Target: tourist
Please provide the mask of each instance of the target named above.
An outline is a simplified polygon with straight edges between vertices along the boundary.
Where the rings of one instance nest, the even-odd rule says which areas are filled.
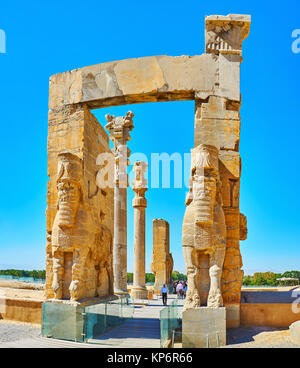
[[[173,294],[176,294],[176,291],[177,281],[174,281],[173,286]]]
[[[163,286],[161,289],[160,293],[162,297],[163,305],[167,305],[167,297],[168,289],[164,283]]]
[[[178,282],[176,289],[178,298],[181,298],[182,300],[183,296],[183,286],[181,282]]]
[[[184,288],[184,298],[186,298],[187,290],[187,283],[185,283]]]

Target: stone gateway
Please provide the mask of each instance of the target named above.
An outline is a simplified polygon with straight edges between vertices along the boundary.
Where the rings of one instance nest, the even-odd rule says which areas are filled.
[[[186,201],[186,210],[183,223],[182,242],[187,270],[189,287],[185,307],[186,311],[208,308],[214,309],[226,307],[226,327],[237,327],[240,323],[240,301],[243,272],[239,241],[247,238],[247,221],[239,207],[241,160],[239,152],[240,130],[240,65],[242,61],[242,43],[249,33],[251,18],[247,15],[232,15],[225,16],[213,15],[205,18],[205,54],[193,56],[155,56],[98,64],[55,75],[50,78],[48,140],[47,240],[46,257],[46,291],[48,299],[80,301],[86,298],[109,297],[116,293],[126,293],[127,253],[127,226],[126,222],[127,186],[127,160],[130,154],[127,145],[133,125],[132,121],[133,115],[130,111],[123,117],[106,116],[107,127],[114,144],[113,150],[109,150],[109,137],[90,110],[96,108],[146,102],[195,100],[194,141],[190,179],[190,189]],[[96,182],[97,172],[102,169],[97,164],[97,155],[113,152],[115,161],[114,186],[99,187]],[[135,190],[138,199],[134,202],[136,234],[138,241],[136,248],[143,258],[143,228],[144,198],[138,185]],[[166,229],[163,239],[166,248],[163,272],[154,258],[152,268],[155,273],[164,272],[156,278],[169,283],[173,265],[173,261],[168,249],[169,235]],[[141,261],[136,269],[135,278],[138,286],[144,287],[139,279],[144,272]],[[142,174],[136,165],[137,182]],[[223,308],[220,317],[223,322]]]

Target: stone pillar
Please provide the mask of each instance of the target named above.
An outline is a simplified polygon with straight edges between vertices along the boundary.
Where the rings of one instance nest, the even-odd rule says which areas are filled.
[[[116,117],[113,115],[105,115],[108,122],[108,124],[104,127],[110,131],[110,138],[114,144],[113,150],[112,151],[115,157],[114,174],[114,229],[113,252],[114,290],[115,294],[120,294],[127,293],[127,190],[128,184],[127,167],[129,163],[128,157],[130,156],[130,151],[127,147],[127,143],[130,139],[130,131],[134,128],[132,119],[134,115],[130,110],[125,117]]]
[[[249,33],[250,23],[250,16],[244,15],[230,15],[225,17],[219,16],[206,17],[206,53],[218,55],[219,71],[219,80],[218,91],[228,89],[223,98],[209,97],[209,104],[203,104],[201,111],[202,121],[215,127],[216,143],[219,149],[220,172],[222,199],[226,225],[226,250],[222,274],[222,295],[226,312],[226,321],[227,327],[238,327],[240,323],[240,302],[243,273],[242,268],[242,260],[239,241],[247,238],[246,219],[240,212],[239,203],[241,168],[241,160],[239,152],[240,131],[241,121],[239,110],[241,105],[240,88],[240,65],[242,61],[242,43]]]
[[[134,165],[133,169],[135,173],[135,178],[133,182],[133,189],[135,193],[135,196],[133,200],[134,214],[134,265],[132,294],[133,299],[148,299],[148,292],[145,285],[145,210],[147,206],[147,201],[145,197],[145,193],[147,190],[147,181],[144,176],[148,166],[146,162],[137,161]]]
[[[172,281],[173,261],[172,254],[170,253],[169,234],[169,223],[162,219],[153,219],[153,252],[151,268],[152,271],[155,275],[154,293],[159,294],[163,284],[169,285]]]
[[[221,327],[216,325],[205,326],[203,320],[213,318],[213,312],[217,313],[222,321],[222,329],[224,333],[225,311],[223,307],[223,302],[226,309],[226,327],[238,327],[240,323],[240,300],[243,271],[241,270],[242,262],[239,246],[239,239],[245,239],[247,233],[246,224],[246,218],[240,214],[239,205],[239,193],[241,170],[241,164],[239,151],[240,131],[240,116],[239,111],[241,103],[240,88],[240,68],[243,40],[248,36],[251,18],[247,15],[237,15],[231,14],[227,16],[214,15],[206,17],[205,26],[205,40],[206,54],[213,56],[218,68],[213,92],[196,92],[195,97],[195,147],[192,152],[202,151],[192,167],[191,176],[190,191],[186,201],[187,207],[183,227],[183,246],[188,278],[188,290],[183,317],[183,329],[188,331],[188,326],[193,324],[195,333],[210,331],[215,337],[220,331]],[[210,197],[215,199],[214,214],[212,221],[215,234],[210,231],[209,217],[197,219],[197,203],[203,201],[201,209],[209,209],[206,203]],[[211,243],[211,249],[222,250],[221,255],[217,256],[212,252],[208,259],[195,255],[199,250],[202,244],[206,243],[209,238],[214,239]],[[183,346],[203,347],[207,343],[196,339],[189,345],[190,334],[183,333]],[[214,294],[214,285],[218,279],[218,294]],[[212,151],[217,152],[217,159],[214,165],[212,160],[215,156]],[[211,303],[210,299],[216,299],[217,303]],[[206,296],[209,289],[208,299]]]

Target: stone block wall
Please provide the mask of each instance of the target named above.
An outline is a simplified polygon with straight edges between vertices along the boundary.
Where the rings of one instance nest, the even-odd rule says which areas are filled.
[[[46,261],[46,298],[79,300],[85,298],[98,296],[103,297],[111,295],[113,291],[112,251],[113,217],[113,190],[109,188],[99,188],[96,184],[96,176],[99,168],[96,163],[98,154],[109,151],[108,135],[94,116],[85,105],[78,104],[49,110],[48,153],[48,174],[49,178],[47,196],[47,238]]]

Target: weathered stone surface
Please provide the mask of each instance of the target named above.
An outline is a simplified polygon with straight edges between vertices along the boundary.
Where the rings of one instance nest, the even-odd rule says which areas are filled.
[[[197,308],[203,305],[216,308],[223,306],[223,302],[221,290],[221,279],[226,247],[226,228],[224,212],[222,206],[220,186],[219,159],[219,151],[215,146],[202,144],[192,149],[192,156],[190,186],[190,191],[186,199],[186,210],[183,223],[182,240],[183,252],[187,270],[188,282],[188,289],[185,303],[184,310]],[[208,266],[204,268],[200,265],[205,258]],[[205,299],[201,300],[202,295],[205,294]],[[203,279],[207,281],[203,284]]]
[[[49,107],[53,109],[61,105],[85,102],[94,107],[110,106],[136,102],[146,102],[164,100],[180,100],[193,99],[193,95],[197,90],[206,94],[213,92],[217,63],[211,56],[202,55],[200,56],[183,56],[179,57],[157,56],[117,61],[95,65],[52,76],[50,80],[51,93],[49,103]]]
[[[220,307],[224,304],[228,310],[227,327],[238,327],[240,322],[240,301],[243,272],[241,268],[242,262],[239,246],[240,239],[246,239],[247,233],[246,217],[240,214],[239,205],[241,166],[241,161],[239,153],[240,127],[240,67],[242,42],[248,36],[250,24],[250,16],[238,15],[227,16],[212,16],[206,17],[206,54],[213,54],[217,60],[218,66],[215,83],[214,93],[206,96],[201,92],[195,92],[195,147],[192,151],[190,189],[186,199],[186,212],[184,216],[182,242],[188,277],[188,292],[184,308],[186,310],[194,309],[204,305]]]
[[[233,150],[237,150],[238,148],[240,132],[240,119],[239,112],[232,109],[225,98],[221,98],[214,96],[210,96],[208,102],[204,103],[200,100],[196,100],[195,123],[195,147],[201,144],[205,144],[214,146],[220,149]]]
[[[300,321],[296,321],[298,322],[295,322],[289,326],[291,340],[296,344],[300,345]]]
[[[201,308],[190,309],[183,311],[182,318],[182,348],[214,348],[226,345],[226,310],[224,307],[218,308],[201,307]]]
[[[48,154],[48,172],[49,180],[48,184],[47,207],[46,292],[47,298],[79,300],[90,297],[109,297],[113,292],[112,247],[113,226],[113,191],[109,188],[100,190],[97,186],[95,180],[98,169],[96,162],[97,155],[109,150],[107,134],[95,118],[85,106],[71,106],[55,112],[49,111]]]
[[[276,296],[274,297],[269,295],[277,292],[273,291],[269,291],[265,292],[259,291],[246,292],[251,295],[248,302],[243,301],[240,305],[240,322],[242,326],[263,326],[284,327],[286,328],[295,322],[299,321],[299,314],[293,312],[293,307],[292,303],[296,301],[294,297],[291,301],[287,298],[280,296],[278,301]],[[287,292],[280,291],[279,294],[284,294]],[[299,310],[300,303],[296,306]],[[243,298],[245,297],[244,292],[242,292]],[[282,299],[287,299],[286,301],[282,301]]]
[[[244,214],[240,213],[240,240],[246,240],[247,238],[248,231],[247,224],[247,218]]]
[[[127,159],[129,155],[126,145],[132,125],[122,126],[122,122],[130,120],[132,116],[115,118],[109,114],[107,127],[114,142],[115,169],[114,209],[112,188],[98,188],[95,182],[97,167],[96,160],[98,153],[109,152],[108,136],[88,109],[133,103],[195,99],[195,145],[187,207],[183,228],[183,240],[190,292],[187,302],[195,308],[208,300],[210,306],[219,307],[224,303],[230,312],[227,317],[238,327],[241,282],[243,276],[239,240],[246,237],[246,218],[240,214],[239,199],[241,164],[239,153],[240,117],[240,67],[242,42],[249,35],[250,15],[206,16],[206,54],[198,56],[156,56],[99,64],[52,76],[50,80],[49,105],[48,168],[47,247],[47,297],[79,299],[84,297],[108,295],[112,292],[111,240],[114,233],[114,264],[115,286],[117,291],[125,292],[126,286],[127,231],[126,224]],[[162,234],[157,233],[154,243],[152,267],[160,284],[169,282],[173,264],[169,251],[168,227],[163,226]],[[192,259],[193,248],[201,251],[198,259]],[[200,153],[200,161],[194,158],[196,152]],[[140,205],[144,200],[137,199],[135,204]],[[124,168],[120,167],[119,162],[125,162]]]
[[[113,247],[113,261],[114,283],[114,292],[118,294],[127,293],[127,194],[128,178],[127,171],[128,159],[130,155],[130,151],[127,147],[127,143],[130,139],[130,133],[133,128],[133,114],[130,110],[125,117],[116,117],[113,115],[105,115],[108,122],[105,128],[109,130],[110,134],[110,137],[114,144],[112,151],[115,159],[114,168],[114,224]]]
[[[211,54],[218,55],[218,76],[214,95],[222,97],[223,96],[231,100],[240,100],[240,66],[242,50],[242,44],[245,38],[247,38],[250,30],[251,17],[248,15],[237,15],[231,14],[227,16],[221,16],[217,15],[207,16],[205,20],[205,36],[206,54]]]
[[[147,201],[145,198],[145,193],[147,190],[147,181],[144,176],[148,166],[146,162],[140,161],[136,161],[133,168],[135,174],[135,178],[132,184],[132,188],[135,193],[135,196],[133,200],[134,214],[134,261],[133,284],[131,295],[133,299],[148,299],[148,292],[145,283],[145,210],[147,205]]]
[[[239,178],[240,176],[241,171],[240,154],[237,152],[229,150],[221,150],[220,153],[220,161],[221,159],[223,166],[224,164],[224,170],[227,170],[227,175],[228,175],[233,178]]]
[[[169,223],[162,219],[153,219],[153,252],[151,268],[152,271],[155,275],[154,293],[159,294],[161,287],[165,284],[167,285],[171,283],[172,279],[173,261],[172,254],[170,253],[169,234]]]
[[[152,102],[162,100],[185,100],[194,99],[194,92],[201,92],[207,96],[213,94],[218,63],[212,56],[206,54],[199,56],[181,56],[177,57],[163,56],[156,56],[110,62],[82,68],[52,76],[50,80],[50,89],[49,108],[54,109],[62,105],[67,105],[77,103],[87,103],[92,107],[110,106],[138,102]]]
[[[206,17],[206,54],[193,56],[183,56],[173,57],[164,55],[109,62],[81,68],[68,72],[57,74],[50,78],[50,92],[49,107],[54,110],[60,106],[86,102],[90,107],[99,107],[142,102],[149,102],[175,100],[187,100],[197,98],[204,99],[213,95],[236,101],[240,101],[239,80],[239,72],[241,48],[243,40],[248,36],[250,24],[250,16],[236,15],[214,16]]]
[[[205,35],[206,53],[225,54],[234,54],[241,55],[242,49],[242,43],[248,36],[250,28],[251,20],[251,15],[246,15],[230,14],[226,16],[216,15],[206,16],[205,21]]]

